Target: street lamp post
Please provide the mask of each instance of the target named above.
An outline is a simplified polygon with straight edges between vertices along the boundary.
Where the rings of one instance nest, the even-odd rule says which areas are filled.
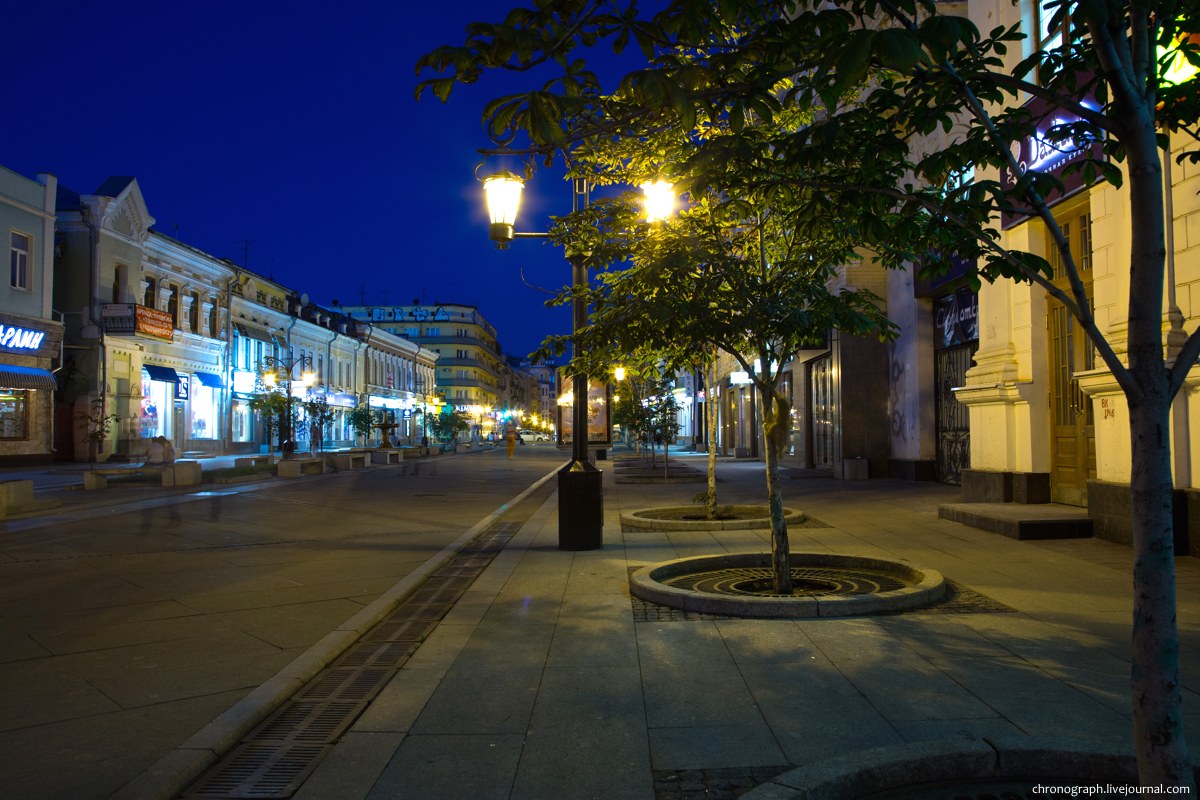
[[[603,543],[602,472],[591,463],[588,454],[588,383],[586,375],[576,370],[572,379],[574,402],[572,406],[572,459],[558,474],[559,504],[559,550],[599,550]],[[503,171],[484,178],[483,183],[489,214],[489,237],[503,249],[515,238],[547,238],[547,233],[516,232],[515,225],[524,180],[512,173]],[[588,284],[585,261],[579,257],[568,257],[572,272],[572,336],[576,336],[587,324],[587,307],[583,297]],[[649,201],[646,208],[651,219],[656,218],[668,204],[662,199],[672,194],[669,184],[660,181],[642,185],[645,196],[659,198],[652,209]],[[588,205],[589,185],[585,179],[575,178],[573,182],[573,212]]]
[[[421,446],[423,449],[428,447],[427,425],[428,407],[427,396],[425,393],[425,380],[423,376],[419,376],[415,380],[416,389],[421,396],[422,422],[422,435]]]
[[[299,379],[306,388],[315,384],[316,375],[312,368],[313,362],[311,356],[302,356],[287,358],[268,356],[263,359],[263,382],[273,389],[281,380],[286,384],[286,407],[285,411],[283,457],[288,458],[295,449],[294,434],[292,427],[292,416],[293,396],[292,390],[294,369],[299,366],[302,371]]]
[[[588,459],[587,407],[585,402],[576,402],[573,407],[572,459],[558,474],[559,504],[559,549],[575,551],[600,549],[603,541],[602,473]],[[503,248],[514,238],[546,238],[547,233],[516,233],[515,227],[516,216],[524,183],[518,176],[502,171],[485,179],[484,186],[490,217],[489,237]],[[572,334],[577,334],[586,324],[587,310],[582,291],[587,287],[586,266],[581,258],[569,258],[572,270]],[[574,179],[573,210],[579,210],[581,200],[585,208],[588,200],[587,181]],[[576,397],[587,398],[587,377],[577,371],[572,378]]]

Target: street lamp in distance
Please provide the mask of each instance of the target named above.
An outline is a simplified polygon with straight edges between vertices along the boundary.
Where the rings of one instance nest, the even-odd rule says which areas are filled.
[[[263,359],[263,382],[273,390],[281,381],[286,385],[286,407],[282,430],[284,434],[283,451],[283,458],[289,458],[295,450],[293,423],[293,382],[300,382],[306,388],[313,386],[316,381],[316,374],[313,370],[313,362],[311,356],[302,356],[287,358],[268,356]],[[301,368],[301,374],[298,380],[293,377],[296,367]]]

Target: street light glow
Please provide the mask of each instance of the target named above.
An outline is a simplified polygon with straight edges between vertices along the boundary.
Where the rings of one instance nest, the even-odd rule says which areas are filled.
[[[503,171],[487,177],[483,182],[490,223],[489,236],[493,241],[507,243],[513,239],[516,218],[519,208],[524,182],[512,172]]]
[[[643,182],[640,186],[643,192],[643,204],[647,221],[652,223],[668,219],[674,213],[675,197],[674,187],[672,183],[660,179],[652,182]]]

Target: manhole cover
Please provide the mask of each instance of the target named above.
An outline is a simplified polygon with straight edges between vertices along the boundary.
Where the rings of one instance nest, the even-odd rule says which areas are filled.
[[[793,596],[866,595],[905,588],[905,582],[889,574],[862,569],[841,569],[792,567]],[[770,568],[746,567],[731,567],[675,576],[661,581],[668,586],[713,594],[780,596],[773,589],[773,578]]]

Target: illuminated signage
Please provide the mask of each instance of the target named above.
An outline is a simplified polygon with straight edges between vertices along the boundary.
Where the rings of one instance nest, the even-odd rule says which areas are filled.
[[[1030,171],[1051,174],[1063,183],[1063,190],[1045,198],[1048,206],[1073,195],[1084,187],[1082,169],[1066,174],[1067,167],[1085,159],[1102,160],[1104,156],[1101,141],[1086,139],[1051,139],[1048,134],[1054,128],[1082,121],[1080,117],[1053,106],[1039,98],[1034,98],[1025,105],[1036,122],[1035,133],[1012,143],[1012,153],[1018,164],[1021,176]],[[1021,222],[1033,213],[1032,207],[1022,210],[1001,212],[1001,227],[1006,229]],[[1006,191],[1014,191],[1019,177],[1006,167],[1001,169],[1001,186]],[[1094,109],[1098,106],[1091,98],[1080,101],[1085,107]]]
[[[32,330],[0,324],[0,347],[28,350],[34,350],[39,348],[45,336],[45,332]]]
[[[127,303],[105,304],[101,309],[101,318],[107,334],[132,334],[167,341],[173,341],[174,321],[169,313],[137,304]]]

